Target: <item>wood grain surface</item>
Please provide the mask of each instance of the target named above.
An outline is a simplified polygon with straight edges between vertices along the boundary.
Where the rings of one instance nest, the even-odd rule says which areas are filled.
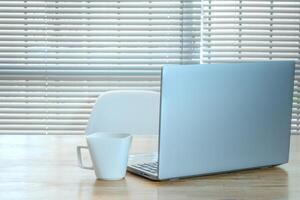
[[[232,200],[245,199],[258,200],[262,199],[267,200],[287,199],[296,200],[300,200],[300,136],[291,136],[291,142],[290,163],[277,167],[244,171],[186,179],[172,181],[154,182],[128,173],[125,179],[118,181],[104,181],[96,180],[93,171],[81,169],[77,166],[76,149],[76,145],[82,145],[86,144],[84,136],[20,135],[0,135],[0,200],[9,199],[15,199],[19,200],[24,199],[32,200],[39,199],[71,200],[80,199],[107,199],[111,200],[118,199],[135,199],[140,200],[155,199],[164,200],[201,199]],[[158,146],[154,138],[136,137],[134,141],[131,152],[136,153],[150,152]],[[88,160],[87,152],[84,160]]]

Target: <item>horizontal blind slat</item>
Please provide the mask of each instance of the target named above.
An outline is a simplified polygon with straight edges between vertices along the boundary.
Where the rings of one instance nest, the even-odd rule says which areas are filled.
[[[163,64],[172,64],[199,63],[201,12],[201,0],[188,0],[184,1],[174,0],[126,0],[122,1],[112,0],[105,1],[93,0],[86,1],[72,0],[36,0],[24,1],[12,0],[0,2],[0,134],[83,134],[92,106],[99,95],[111,90],[125,90],[129,89],[159,91],[161,70]]]

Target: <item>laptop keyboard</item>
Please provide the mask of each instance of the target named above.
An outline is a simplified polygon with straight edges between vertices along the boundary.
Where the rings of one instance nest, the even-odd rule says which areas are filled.
[[[153,174],[157,174],[158,164],[158,162],[150,162],[152,163],[147,163],[137,164],[131,165],[135,168],[148,172]]]

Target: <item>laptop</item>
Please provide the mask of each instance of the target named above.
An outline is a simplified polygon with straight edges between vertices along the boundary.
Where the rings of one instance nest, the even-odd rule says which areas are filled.
[[[268,62],[262,62],[227,64],[172,65],[164,66],[162,70],[161,87],[160,119],[158,153],[154,160],[137,163],[128,166],[128,171],[153,180],[164,180],[204,175],[248,169],[280,165],[288,162],[289,153],[292,105],[295,64],[289,61],[272,61]]]

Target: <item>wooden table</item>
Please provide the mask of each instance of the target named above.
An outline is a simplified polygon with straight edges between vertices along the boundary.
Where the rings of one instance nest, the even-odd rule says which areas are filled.
[[[291,145],[290,163],[278,167],[238,172],[209,176],[173,181],[157,182],[150,181],[131,174],[127,174],[126,179],[119,181],[102,181],[96,180],[93,171],[81,169],[77,166],[76,153],[76,146],[80,144],[85,144],[84,136],[39,136],[31,135],[16,136],[2,135],[0,138],[0,200],[9,199],[31,199],[29,200],[39,199],[43,200],[48,199],[66,200],[85,199],[136,199],[140,200],[149,199],[170,199],[174,200],[185,199],[215,199],[222,200],[245,199],[257,200],[260,199],[287,199],[300,200],[300,136],[292,136]],[[139,152],[151,150],[156,144],[143,138],[135,138],[132,152]]]

